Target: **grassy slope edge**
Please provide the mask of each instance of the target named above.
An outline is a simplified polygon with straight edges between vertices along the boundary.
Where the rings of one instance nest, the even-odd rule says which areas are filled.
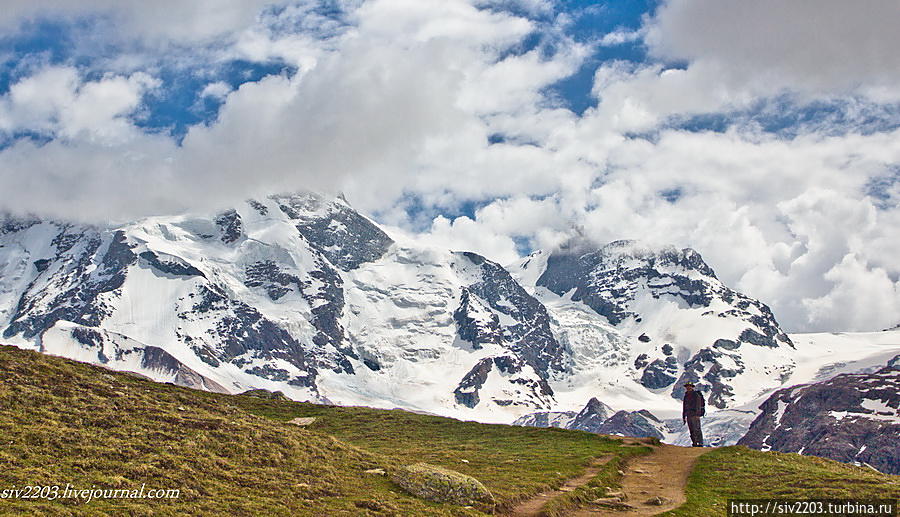
[[[615,440],[583,432],[480,424],[405,412],[329,406],[208,393],[150,381],[99,367],[0,345],[0,489],[30,485],[71,485],[77,488],[178,488],[182,496],[175,500],[35,500],[1,499],[0,514],[85,515],[119,514],[140,515],[481,515],[493,509],[427,503],[405,493],[384,476],[364,473],[377,467],[389,471],[405,464],[426,461],[479,478],[497,496],[497,511],[580,474],[592,458],[609,454],[617,456],[602,473],[584,487],[547,506],[548,514],[558,515],[599,495],[605,486],[615,486],[619,461],[643,448],[624,446]],[[665,515],[723,515],[727,498],[812,497],[900,498],[900,478],[820,458],[754,451],[743,447],[725,447],[702,455],[689,479],[686,505]],[[287,423],[296,416],[314,416],[318,418],[307,430]]]
[[[900,476],[879,473],[866,467],[858,467],[828,459],[791,453],[764,452],[741,446],[731,446],[713,450],[701,456],[689,477],[686,492],[687,501],[683,506],[662,515],[673,517],[707,515],[726,515],[727,499],[896,499],[900,498]]]
[[[88,503],[75,499],[39,500],[1,499],[0,513],[165,515],[480,515],[493,509],[427,503],[405,493],[385,476],[364,473],[377,467],[388,471],[421,460],[477,477],[494,493],[500,509],[580,474],[593,457],[627,451],[619,441],[583,432],[480,424],[405,412],[327,406],[208,393],[150,381],[99,367],[0,345],[0,463],[0,489],[33,485],[71,485],[77,489],[120,488],[180,489],[181,497],[172,500],[96,499]],[[295,416],[316,416],[316,422],[306,429],[285,422]]]

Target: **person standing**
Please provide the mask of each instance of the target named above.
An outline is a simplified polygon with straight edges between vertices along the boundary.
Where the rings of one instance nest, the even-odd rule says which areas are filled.
[[[695,385],[690,382],[684,383],[685,391],[683,402],[683,422],[687,424],[689,429],[693,447],[703,447],[703,438],[700,423],[700,419],[705,413],[705,401],[702,395],[699,391],[695,391]]]

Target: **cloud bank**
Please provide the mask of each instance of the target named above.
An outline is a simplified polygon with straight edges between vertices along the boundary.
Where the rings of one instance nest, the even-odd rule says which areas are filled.
[[[443,246],[474,250],[506,263],[532,248],[554,246],[578,228],[597,241],[631,238],[692,247],[700,251],[725,282],[770,304],[784,325],[794,331],[876,330],[900,323],[900,128],[897,10],[895,2],[874,1],[864,9],[836,1],[806,3],[669,0],[644,18],[643,26],[585,39],[569,32],[576,14],[546,1],[386,0],[319,2],[232,2],[211,21],[204,3],[164,10],[150,4],[95,1],[81,4],[13,2],[0,19],[11,34],[24,19],[105,17],[121,21],[110,41],[136,41],[121,54],[93,64],[31,61],[0,96],[0,209],[101,222],[192,210],[216,210],[247,197],[303,188],[345,192],[355,205],[382,221]],[[182,139],[142,124],[154,111],[153,98],[168,86],[159,69],[161,47],[209,82],[197,88],[196,102],[219,102],[214,118],[189,126]],[[645,49],[646,59],[604,58],[595,67],[589,91],[595,104],[581,115],[571,112],[552,87],[579,72],[603,50],[623,45]],[[235,60],[285,64],[285,71],[235,85],[216,78],[214,69]]]

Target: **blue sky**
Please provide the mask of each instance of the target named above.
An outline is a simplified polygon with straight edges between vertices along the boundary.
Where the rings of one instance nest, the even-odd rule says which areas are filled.
[[[864,8],[839,0],[804,2],[716,0],[648,0],[593,2],[560,0],[199,0],[195,2],[90,0],[75,3],[9,0],[0,14],[0,192],[0,210],[111,225],[149,215],[219,210],[249,197],[302,188],[344,193],[356,207],[394,229],[440,246],[477,251],[504,263],[579,234],[600,243],[626,238],[697,248],[727,283],[767,302],[791,330],[875,330],[900,323],[900,181],[900,32],[900,9],[894,0],[871,0]]]
[[[568,0],[555,5],[548,11],[532,13],[513,2],[505,2],[488,8],[533,19],[538,27],[518,44],[509,47],[505,55],[521,54],[536,49],[552,54],[558,35],[540,30],[541,25],[553,25],[560,13],[572,18],[565,28],[565,35],[593,48],[575,72],[547,87],[547,95],[579,115],[597,102],[591,93],[594,73],[603,61],[622,60],[640,63],[649,61],[643,41],[637,40],[611,46],[596,45],[604,36],[615,31],[637,31],[645,16],[652,14],[658,2],[653,0],[591,2]],[[50,10],[22,20],[0,37],[0,55],[5,56],[0,66],[0,94],[5,94],[16,80],[28,75],[36,65],[73,65],[83,70],[86,78],[97,77],[111,70],[103,64],[120,53],[134,51],[135,42],[115,37],[108,41],[85,44],[81,40],[94,31],[113,31],[109,16],[87,12],[80,16],[62,16]],[[147,94],[138,124],[148,130],[168,132],[177,138],[182,137],[189,126],[214,120],[223,99],[201,97],[202,90],[211,82],[222,81],[234,89],[247,82],[256,82],[266,75],[294,73],[292,65],[276,58],[262,61],[232,59],[196,68],[197,63],[169,63],[159,55],[153,57],[154,76],[162,82],[159,91]],[[336,2],[322,2],[317,11],[337,20],[343,20],[345,13]],[[179,49],[175,52],[189,52],[191,49]]]

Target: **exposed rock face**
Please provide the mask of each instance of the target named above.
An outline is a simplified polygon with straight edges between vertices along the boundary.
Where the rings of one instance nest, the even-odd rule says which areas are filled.
[[[578,414],[578,412],[572,411],[557,412],[551,411],[544,411],[526,414],[516,419],[512,425],[547,428],[545,427],[551,427],[568,429],[570,424]]]
[[[613,410],[607,405],[601,402],[596,398],[591,398],[586,405],[575,417],[570,423],[567,428],[572,429],[577,429],[597,433],[607,419],[613,414]]]
[[[144,371],[151,370],[159,370],[163,375],[173,375],[172,384],[221,393],[230,393],[227,389],[215,382],[202,376],[195,371],[187,367],[166,351],[160,348],[148,345],[144,347],[141,362],[141,367]]]
[[[476,364],[464,377],[454,391],[456,402],[472,409],[482,400],[479,392],[487,381],[490,374],[494,371],[496,375],[510,378],[509,382],[514,386],[519,386],[516,390],[506,392],[513,398],[507,399],[494,399],[493,402],[502,406],[513,404],[541,407],[554,396],[552,389],[545,380],[535,375],[528,375],[534,371],[519,358],[511,356],[499,356],[501,357],[486,358],[479,360]]]
[[[316,193],[301,193],[299,194],[273,196],[279,207],[291,220],[295,221],[297,229],[309,244],[325,256],[332,264],[345,271],[355,269],[361,264],[379,259],[393,243],[392,239],[377,226],[342,201],[329,201]]]
[[[650,389],[659,389],[667,387],[675,382],[678,371],[678,361],[674,356],[669,356],[664,359],[656,359],[644,368],[640,383]]]
[[[474,349],[482,349],[484,343],[490,343],[499,344],[503,342],[503,331],[499,322],[499,317],[476,296],[471,294],[468,289],[464,289],[461,297],[459,306],[454,313],[454,320],[457,324],[458,334],[460,338],[471,343]]]
[[[614,414],[600,425],[595,432],[602,434],[619,435],[633,437],[652,437],[662,439],[664,436],[665,424],[654,415],[648,411],[644,410],[630,412],[626,411],[620,411]]]
[[[235,242],[242,236],[243,230],[243,226],[241,218],[237,211],[232,209],[222,213],[216,217],[214,221],[219,228],[221,235],[220,240],[226,244],[231,244]]]
[[[454,393],[457,403],[473,408],[480,402],[479,391],[485,383],[493,365],[493,361],[490,357],[480,360],[466,375],[460,382]]]
[[[205,277],[204,273],[192,265],[175,257],[162,258],[152,251],[146,251],[139,254],[140,258],[147,262],[151,266],[160,272],[176,276],[198,276]]]
[[[54,264],[46,266],[30,283],[18,301],[18,307],[3,335],[7,338],[21,333],[26,338],[32,338],[62,319],[90,326],[97,326],[113,311],[102,297],[105,293],[115,294],[125,281],[128,267],[137,260],[122,231],[103,234],[89,227],[61,226],[51,243],[55,250]],[[31,225],[20,224],[19,228],[28,229]],[[54,289],[46,289],[49,284]]]
[[[549,315],[545,307],[519,285],[503,267],[474,253],[462,252],[456,254],[461,260],[456,267],[473,280],[463,294],[458,312],[462,310],[465,303],[469,320],[465,320],[466,325],[460,327],[460,337],[481,337],[488,342],[495,342],[500,337],[508,349],[534,368],[543,379],[547,379],[552,373],[564,370],[564,349],[552,334]],[[475,308],[470,300],[474,294],[480,301]],[[463,318],[457,319],[458,326]]]
[[[799,453],[826,457],[840,461],[866,463],[886,473],[900,474],[900,380],[900,354],[883,368],[873,373],[865,374],[842,374],[825,381],[778,390],[759,408],[763,411],[752,423],[748,432],[738,443],[757,449]]]

